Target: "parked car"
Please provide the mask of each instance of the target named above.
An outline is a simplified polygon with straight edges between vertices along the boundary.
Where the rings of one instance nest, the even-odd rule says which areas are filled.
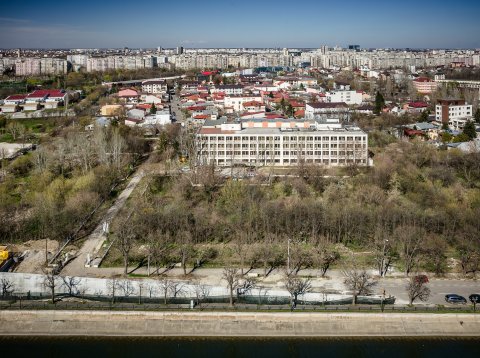
[[[470,302],[475,303],[480,303],[480,294],[471,294],[469,297]]]
[[[429,281],[428,277],[425,275],[419,275],[415,276],[415,281],[418,283],[428,283]]]
[[[466,299],[462,296],[455,294],[447,294],[445,297],[445,301],[448,303],[458,303],[465,304],[467,303]]]

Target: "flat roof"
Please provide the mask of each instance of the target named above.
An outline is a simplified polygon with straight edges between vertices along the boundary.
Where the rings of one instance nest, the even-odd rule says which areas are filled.
[[[308,129],[302,129],[294,128],[290,129],[272,128],[247,128],[240,130],[229,130],[223,131],[219,128],[202,128],[199,132],[199,134],[230,134],[247,135],[251,135],[286,134],[295,134],[310,135],[312,134],[317,135],[360,134],[367,134],[358,127],[353,128],[341,128],[333,130],[331,129],[326,130]]]

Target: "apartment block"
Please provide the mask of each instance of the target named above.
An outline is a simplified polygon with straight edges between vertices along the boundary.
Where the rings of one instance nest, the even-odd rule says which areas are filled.
[[[449,125],[455,127],[454,123],[465,122],[473,117],[473,106],[465,102],[465,100],[459,99],[442,99],[437,102],[435,109],[435,116],[436,120]]]
[[[148,93],[151,94],[156,94],[163,93],[167,92],[167,85],[166,81],[162,80],[148,80],[150,81],[146,81],[142,82],[142,92]]]

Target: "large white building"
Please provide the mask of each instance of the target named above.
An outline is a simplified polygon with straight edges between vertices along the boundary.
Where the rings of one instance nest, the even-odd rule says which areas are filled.
[[[362,91],[346,90],[339,90],[337,91],[331,91],[326,93],[326,98],[327,102],[334,103],[343,102],[349,105],[360,105],[363,100]]]
[[[368,154],[368,135],[357,127],[347,127],[335,129],[324,129],[320,126],[307,128],[250,128],[242,129],[240,123],[225,123],[216,128],[209,128],[203,127],[198,133],[196,138],[197,152],[197,164],[214,164],[220,166],[229,166],[238,164],[256,166],[294,166],[300,163],[313,164],[329,166],[342,166],[352,164],[364,166],[369,165]]]
[[[464,125],[467,121],[472,119],[473,115],[473,106],[460,99],[443,99],[438,101],[435,107],[435,117],[437,121],[447,124],[451,127],[455,129],[462,129]]]

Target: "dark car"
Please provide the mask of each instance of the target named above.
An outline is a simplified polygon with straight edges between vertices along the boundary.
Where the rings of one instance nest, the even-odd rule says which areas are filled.
[[[480,303],[480,294],[471,294],[469,297],[470,302],[477,304]]]
[[[462,296],[455,294],[447,294],[445,297],[445,301],[448,303],[459,303],[463,304],[467,303],[466,299]]]
[[[418,283],[428,283],[429,281],[428,277],[425,275],[419,275],[415,276],[415,281]]]

